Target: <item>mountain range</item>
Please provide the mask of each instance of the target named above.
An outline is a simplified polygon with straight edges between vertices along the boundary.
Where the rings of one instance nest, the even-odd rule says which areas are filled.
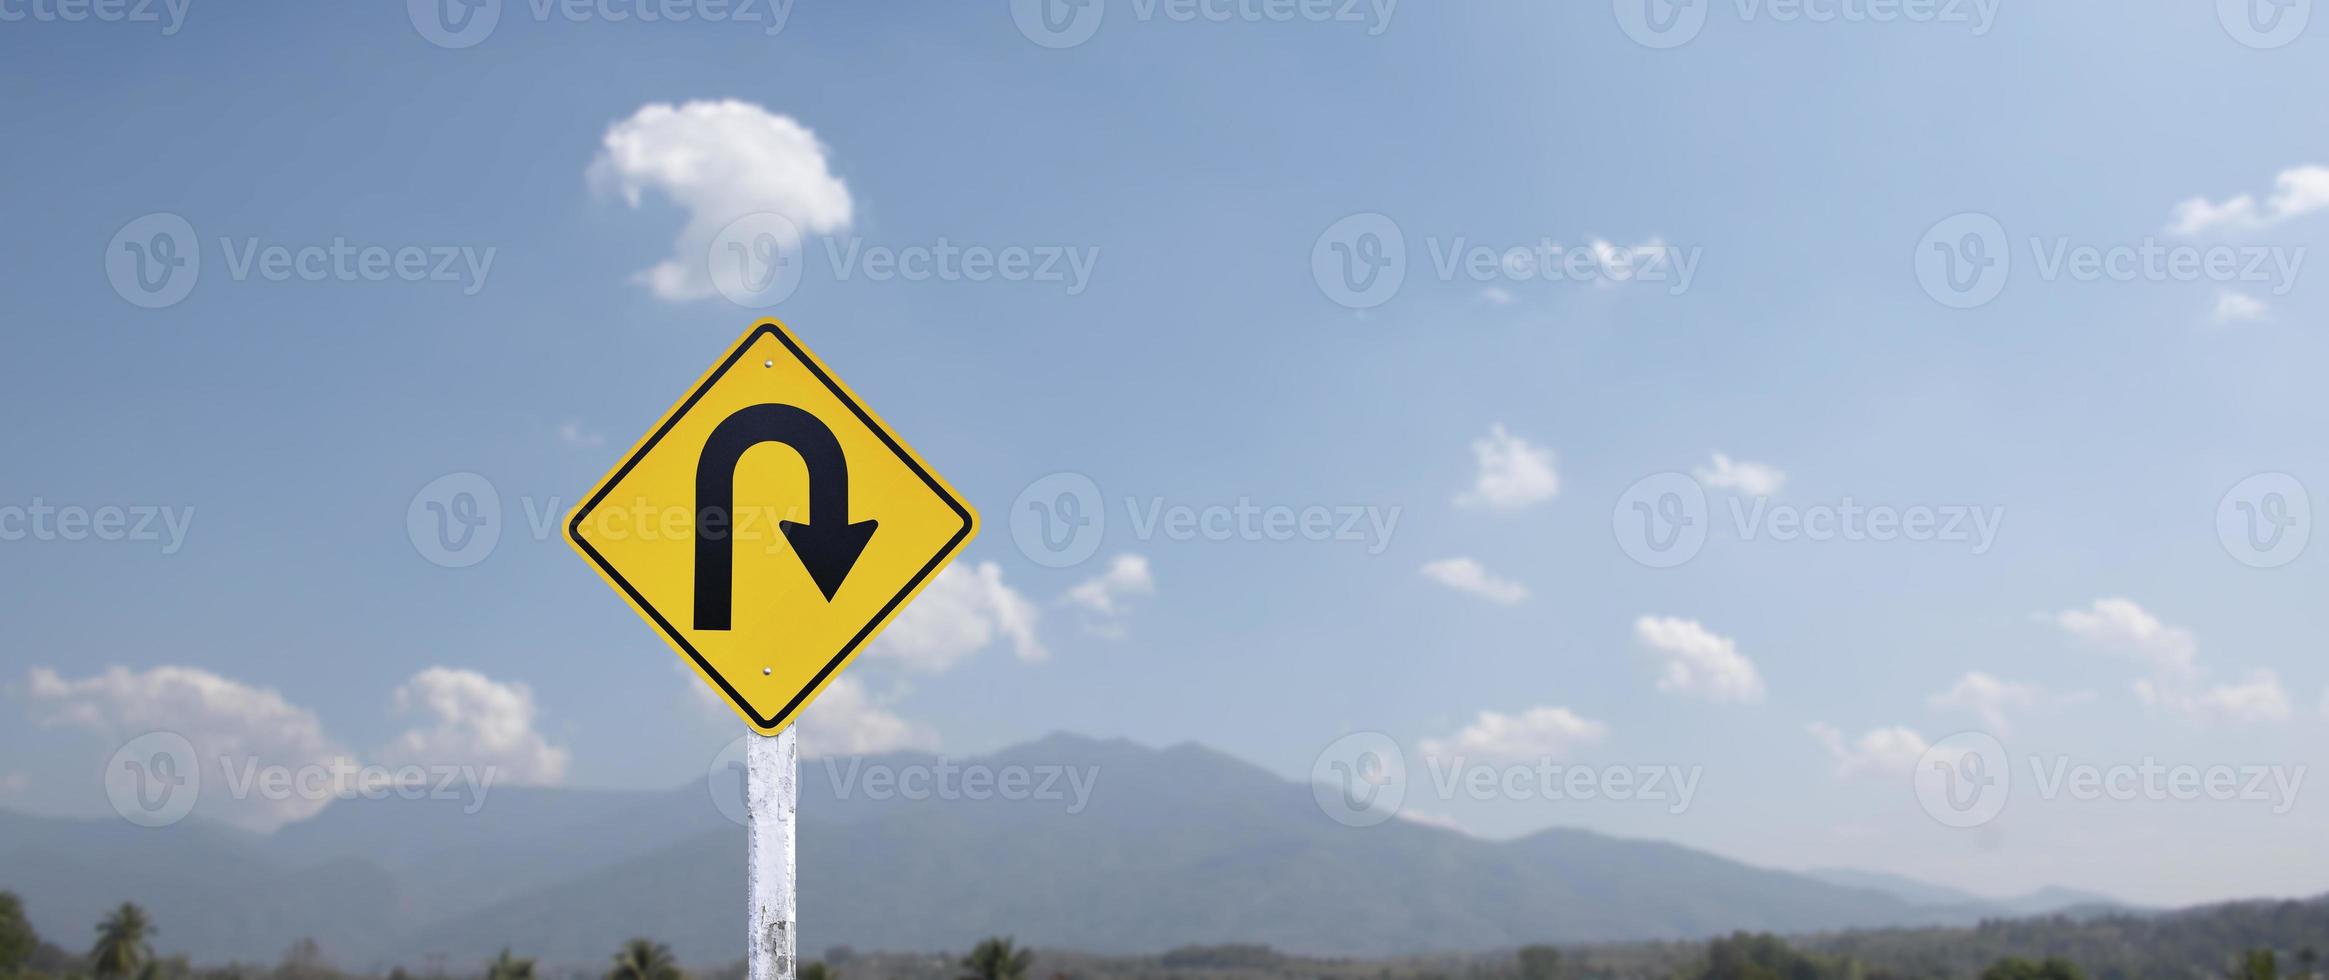
[[[1495,949],[1525,944],[1697,938],[1741,929],[1793,933],[1882,926],[1943,925],[2106,902],[2097,896],[2046,893],[2003,904],[1891,876],[1845,870],[1802,874],[1756,867],[1684,847],[1559,828],[1498,842],[1406,820],[1353,829],[1326,818],[1308,787],[1199,745],[1154,749],[1125,741],[1058,735],[973,760],[905,754],[803,761],[800,858],[804,951],[844,945],[871,950],[960,950],[989,935],[1013,935],[1032,945],[1107,953],[1153,952],[1187,944],[1250,942],[1308,954],[1350,956]],[[74,820],[0,812],[0,888],[18,892],[41,935],[78,948],[106,909],[128,898],[146,906],[162,929],[156,946],[204,962],[269,962],[300,938],[315,938],[341,966],[362,970],[481,961],[505,945],[553,966],[599,964],[622,939],[643,934],[669,943],[684,963],[722,964],[741,958],[744,829],[723,812],[737,805],[734,776],[663,792],[497,787],[475,812],[455,800],[346,800],[266,836],[191,821],[149,831],[119,820]],[[891,777],[981,765],[1000,773],[1016,765],[1032,774],[1014,798],[911,799]]]

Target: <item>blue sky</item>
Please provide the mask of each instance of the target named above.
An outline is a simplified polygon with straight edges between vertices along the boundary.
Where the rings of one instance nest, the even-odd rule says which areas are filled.
[[[481,758],[543,783],[664,788],[696,777],[735,722],[548,528],[761,312],[643,271],[702,255],[730,219],[773,209],[802,229],[800,285],[772,308],[983,512],[987,525],[924,620],[856,668],[827,743],[980,752],[1058,731],[1210,745],[1300,779],[1339,736],[1381,731],[1408,756],[1703,768],[1692,805],[1416,798],[1408,814],[1499,837],[1562,824],[1673,840],[1780,867],[1879,867],[2000,894],[2056,882],[2158,903],[2329,890],[2317,800],[2032,800],[2030,764],[2299,768],[2323,761],[2322,556],[2289,544],[2244,562],[2218,522],[2303,509],[2328,411],[2309,247],[2329,228],[2322,27],[2244,40],[2232,15],[2192,4],[1944,5],[1930,19],[1817,19],[1721,0],[1680,46],[1638,44],[1620,3],[1358,7],[1353,22],[1108,0],[1088,40],[1049,48],[1003,5],[789,6],[783,21],[646,23],[509,1],[473,47],[432,43],[426,3],[249,8],[192,0],[177,24],[62,19],[55,6],[0,3],[8,153],[0,153],[0,279],[12,349],[0,362],[0,503],[192,513],[181,542],[28,534],[0,543],[11,630],[0,656],[0,806],[104,814],[98,771],[123,736],[209,724],[258,755]],[[1910,775],[1950,733],[1975,728],[2008,746],[2020,796],[1979,828],[1946,828],[1921,808]],[[1740,523],[1733,513],[1839,513],[1845,504],[1999,517],[1985,548],[1967,540],[1823,540]],[[832,256],[933,249],[951,246],[1087,258],[1079,281],[842,276]],[[435,564],[406,520],[424,486],[478,474],[502,506],[498,544],[465,568]],[[1059,472],[1089,481],[1109,523],[1090,559],[1054,568],[1014,541],[1024,491]],[[1344,541],[1140,533],[1146,515],[1240,504],[1361,515],[1390,532]],[[1621,540],[1637,481],[1697,471],[1709,538],[1676,568],[1635,562]],[[346,243],[453,256],[447,280],[242,274],[246,251]],[[159,213],[184,219],[202,263],[182,300],[146,310],[108,279]],[[1406,257],[1397,291],[1360,310],[1333,284],[1335,228],[1396,229]],[[1919,277],[1949,251],[2011,263],[1984,302]],[[1583,281],[1496,273],[1506,249],[1593,250]],[[2235,259],[2234,279],[2140,268],[2144,247]],[[1690,280],[1610,281],[1614,258],[1688,258]],[[2120,278],[2076,275],[2080,252],[2135,261]],[[1444,257],[1484,246],[1491,274],[1442,273]]]

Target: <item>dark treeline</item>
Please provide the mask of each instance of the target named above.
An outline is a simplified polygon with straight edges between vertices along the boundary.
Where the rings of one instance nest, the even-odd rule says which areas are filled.
[[[1106,956],[1045,950],[1039,972],[1036,953],[1008,938],[987,938],[965,954],[862,953],[840,946],[801,966],[799,980],[1625,980],[2210,980],[2322,980],[2320,949],[2329,949],[2329,898],[2302,901],[2236,903],[2167,914],[2104,914],[1987,921],[1976,927],[1874,930],[1787,939],[1742,933],[1705,942],[1634,943],[1574,947],[1532,946],[1497,954],[1452,954],[1384,959],[1339,959],[1285,954],[1257,944],[1190,947],[1150,956]],[[546,970],[508,949],[479,963],[454,965],[433,954],[378,975],[341,971],[312,939],[294,944],[275,965],[198,966],[154,952],[158,927],[138,905],[126,902],[102,917],[85,949],[36,936],[17,895],[0,891],[0,980],[731,980],[742,980],[741,962],[691,973],[680,966],[667,946],[645,937],[622,942],[599,968]]]

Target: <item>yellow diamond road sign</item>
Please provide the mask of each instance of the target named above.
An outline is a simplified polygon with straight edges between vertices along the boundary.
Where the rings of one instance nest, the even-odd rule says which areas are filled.
[[[572,514],[567,530],[573,544],[754,727],[768,734],[782,730],[976,534],[977,517],[955,492],[776,320],[762,320],[652,429]]]

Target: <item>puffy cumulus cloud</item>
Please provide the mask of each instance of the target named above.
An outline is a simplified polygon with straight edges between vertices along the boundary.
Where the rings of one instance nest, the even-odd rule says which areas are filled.
[[[2134,690],[2139,702],[2185,722],[2201,725],[2281,722],[2289,720],[2294,714],[2290,698],[2276,674],[2269,670],[2256,670],[2240,682],[2214,685],[2155,678],[2135,681]]]
[[[1155,582],[1146,559],[1140,555],[1126,554],[1115,557],[1103,573],[1069,588],[1065,598],[1070,602],[1101,616],[1114,616],[1126,611],[1124,603],[1128,597],[1154,594]]]
[[[1502,510],[1516,510],[1550,500],[1559,493],[1560,484],[1552,453],[1512,434],[1501,423],[1492,425],[1489,434],[1471,443],[1477,470],[1472,488],[1457,497],[1457,504],[1465,506],[1480,506]]]
[[[1474,595],[1494,603],[1512,605],[1524,602],[1529,596],[1528,590],[1519,583],[1499,577],[1488,571],[1480,562],[1466,556],[1428,562],[1420,568],[1424,576],[1452,589]]]
[[[1644,649],[1659,665],[1658,690],[1698,696],[1714,702],[1755,703],[1762,701],[1766,693],[1764,684],[1751,660],[1739,653],[1733,640],[1708,630],[1696,621],[1671,617],[1642,616],[1635,623],[1636,637]]]
[[[745,215],[766,212],[782,215],[807,234],[844,230],[852,221],[853,201],[845,183],[831,173],[827,148],[798,121],[747,102],[726,100],[648,104],[606,130],[601,151],[586,171],[594,188],[619,193],[630,206],[638,207],[647,191],[657,191],[688,213],[672,257],[640,273],[639,278],[660,298],[677,301],[709,297],[715,290],[707,263],[707,252],[723,227]]]
[[[490,772],[496,783],[527,785],[555,784],[563,780],[570,757],[565,749],[551,745],[535,728],[537,709],[530,689],[524,684],[499,682],[475,671],[436,666],[417,673],[392,693],[391,702],[397,714],[422,716],[424,724],[405,731],[375,753],[378,762],[387,766],[467,766]]]
[[[173,732],[191,743],[205,786],[222,786],[261,767],[344,772],[356,765],[352,755],[328,735],[315,712],[293,704],[274,690],[256,687],[196,668],[166,665],[136,672],[117,665],[87,678],[69,679],[49,667],[33,667],[24,692],[36,725],[81,729],[109,742],[120,743],[150,732]],[[195,813],[245,828],[264,831],[319,813],[335,797],[331,792],[286,794],[203,792]]]
[[[1735,490],[1744,495],[1757,497],[1775,495],[1783,488],[1786,478],[1785,472],[1769,464],[1741,460],[1735,461],[1725,454],[1717,452],[1712,455],[1711,465],[1694,468],[1693,474],[1700,483],[1710,487]]]
[[[2009,711],[2028,709],[2038,704],[2044,693],[2036,686],[2005,681],[1984,672],[1974,671],[1961,676],[1950,688],[1930,696],[1927,703],[1934,707],[1970,711],[1979,717],[1991,734],[2005,735],[2010,729]]]
[[[1038,613],[1032,602],[1003,582],[1001,567],[991,561],[973,565],[958,563],[942,571],[875,641],[870,654],[928,672],[941,672],[999,640],[1006,640],[1021,661],[1041,661],[1049,656],[1037,633]]]
[[[844,676],[835,678],[803,713],[799,722],[801,751],[804,757],[854,755],[909,750],[935,751],[939,740],[933,729],[904,719],[868,693],[855,677]]]
[[[1811,735],[1833,758],[1838,779],[1848,779],[1861,776],[1895,776],[1909,773],[1931,746],[1923,737],[1910,728],[1899,726],[1873,729],[1864,733],[1855,741],[1848,741],[1841,731],[1825,723],[1813,723],[1807,727]]]
[[[2256,669],[2234,684],[2213,683],[2199,659],[2196,639],[2190,631],[2166,624],[2128,598],[2097,599],[2089,609],[2057,613],[2052,620],[2066,632],[2092,646],[2130,658],[2149,668],[2149,675],[2132,682],[2137,701],[2162,715],[2194,725],[2235,724],[2287,721],[2294,714],[2288,694],[2273,671]]]
[[[2274,192],[2261,202],[2253,194],[2241,194],[2220,202],[2211,201],[2203,196],[2191,198],[2177,205],[2168,227],[2175,234],[2196,235],[2214,231],[2254,231],[2329,207],[2329,166],[2303,165],[2284,170],[2276,176]]]
[[[1542,706],[1513,715],[1483,710],[1474,722],[1447,738],[1423,740],[1420,747],[1425,755],[1443,760],[1461,758],[1468,761],[1515,763],[1567,757],[1576,748],[1601,741],[1609,734],[1606,724],[1582,717],[1564,707]]]
[[[2160,669],[2181,671],[2191,669],[2196,663],[2197,643],[2189,631],[2167,625],[2131,600],[2123,598],[2096,599],[2087,610],[2071,609],[2056,613],[2052,621],[2062,630],[2098,649],[2133,658]]]

